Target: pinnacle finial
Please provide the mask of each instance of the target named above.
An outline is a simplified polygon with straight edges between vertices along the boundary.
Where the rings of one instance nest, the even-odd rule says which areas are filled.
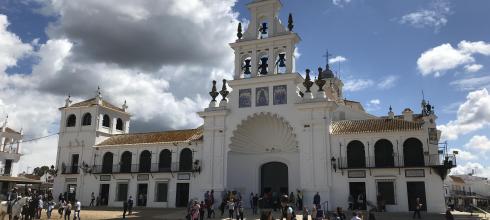
[[[293,22],[293,18],[291,13],[289,13],[288,20],[288,27],[289,31],[292,31],[294,27]]]
[[[241,21],[239,24],[238,22],[237,35],[237,36],[239,40],[243,37],[242,30],[242,26]]]
[[[223,79],[223,83],[222,90],[218,93],[220,93],[222,97],[222,101],[225,101],[226,99],[226,97],[229,93],[228,89],[227,91],[226,81],[227,83],[226,79]]]
[[[305,79],[303,83],[303,85],[306,89],[305,93],[311,93],[311,90],[310,90],[313,84],[312,80],[311,82],[310,73],[310,69],[306,69],[306,75]]]
[[[212,98],[212,102],[216,101],[216,97],[220,94],[217,91],[216,86],[216,82],[214,79],[212,82],[212,89],[209,93]]]

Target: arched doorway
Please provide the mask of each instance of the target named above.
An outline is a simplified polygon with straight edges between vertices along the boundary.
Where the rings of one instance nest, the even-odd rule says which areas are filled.
[[[109,152],[108,152],[104,154],[103,158],[102,169],[102,173],[112,173],[113,161],[113,153]]]
[[[151,168],[151,154],[148,150],[144,150],[140,155],[140,156],[139,172],[150,172]]]
[[[423,145],[421,141],[419,139],[415,138],[410,138],[405,141],[403,145],[404,163],[405,166],[424,166],[424,162]]]
[[[131,152],[127,151],[126,151],[122,154],[121,158],[120,167],[120,172],[123,173],[129,173],[131,172],[132,154]]]
[[[279,162],[270,162],[262,165],[260,169],[260,174],[261,194],[268,194],[272,195],[276,194],[277,195],[288,194],[288,167],[286,164]]]
[[[183,172],[187,172],[192,171],[192,152],[189,148],[185,148],[180,152],[179,165],[179,170]]]
[[[362,168],[366,166],[365,160],[366,162],[365,151],[364,146],[362,142],[355,140],[350,142],[347,146],[347,162],[348,168]]]

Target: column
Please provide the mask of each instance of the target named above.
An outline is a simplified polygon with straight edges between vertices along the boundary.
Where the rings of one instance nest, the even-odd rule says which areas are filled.
[[[235,50],[235,74],[234,79],[240,79],[241,72],[242,72],[241,68],[240,55],[241,57],[240,52],[239,50]]]
[[[268,49],[268,75],[273,75],[275,71],[276,66],[275,65],[275,61],[276,57],[274,55],[274,48],[272,44]]]
[[[252,78],[257,77],[258,67],[258,60],[256,48],[255,47],[252,51],[251,62],[251,73],[252,71],[251,76]]]

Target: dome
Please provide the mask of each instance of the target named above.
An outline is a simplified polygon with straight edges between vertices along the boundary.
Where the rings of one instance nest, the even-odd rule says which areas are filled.
[[[323,79],[331,78],[335,78],[335,77],[334,73],[330,70],[329,66],[327,65],[325,70],[323,70],[321,74]]]

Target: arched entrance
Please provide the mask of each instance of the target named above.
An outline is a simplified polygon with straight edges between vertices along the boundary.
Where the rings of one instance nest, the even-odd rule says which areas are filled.
[[[288,168],[286,164],[279,162],[270,162],[262,165],[260,169],[260,174],[261,194],[266,194],[277,195],[288,194]]]

